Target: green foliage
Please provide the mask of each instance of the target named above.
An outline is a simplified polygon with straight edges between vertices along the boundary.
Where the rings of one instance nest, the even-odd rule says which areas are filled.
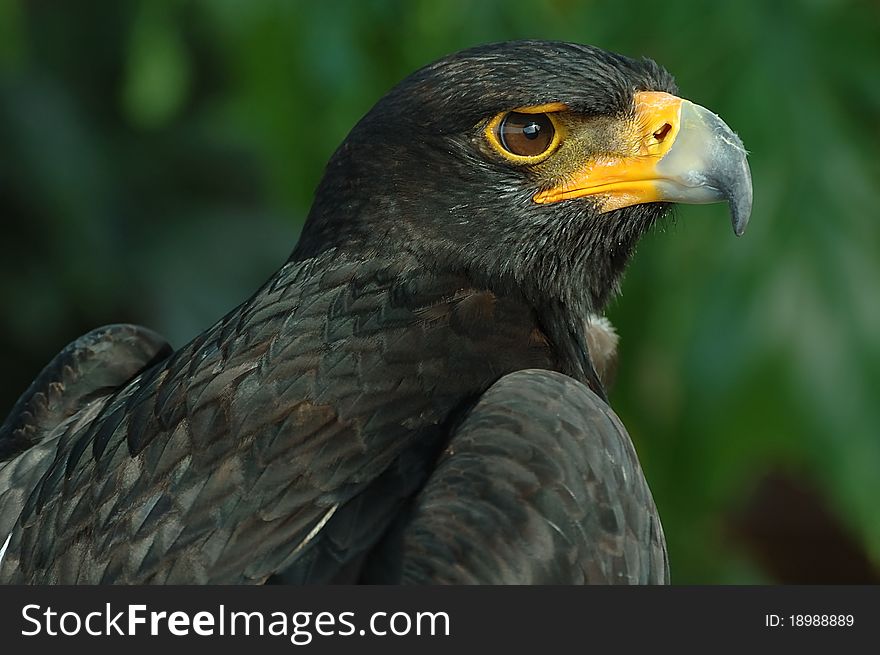
[[[181,108],[189,91],[190,73],[189,61],[174,14],[165,1],[142,4],[134,20],[128,47],[127,68],[122,94],[125,115],[133,125],[146,127],[156,127],[167,124]]]
[[[876,116],[880,115],[880,7],[869,2],[620,2],[611,0],[342,2],[204,0],[199,2],[0,3],[0,336],[5,374],[0,386],[0,407],[8,407],[50,356],[72,337],[103,322],[134,321],[155,327],[179,346],[250,294],[291,251],[325,161],[358,118],[397,80],[440,55],[481,42],[519,38],[552,38],[584,42],[660,61],[676,75],[684,96],[718,111],[750,147],[756,206],[746,237],[733,239],[723,207],[683,207],[676,223],[645,240],[610,315],[621,333],[621,373],[612,400],[637,444],[666,527],[675,582],[733,582],[761,580],[726,537],[725,518],[762,472],[782,465],[815,478],[875,557],[880,555],[880,525],[873,505],[880,496],[880,405],[873,399],[880,384],[880,159]]]

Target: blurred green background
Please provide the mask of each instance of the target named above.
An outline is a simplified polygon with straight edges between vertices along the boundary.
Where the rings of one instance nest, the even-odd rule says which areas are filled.
[[[374,102],[407,73],[447,53],[482,42],[522,38],[569,39],[659,61],[677,77],[683,95],[720,113],[750,148],[756,200],[751,225],[743,239],[734,239],[723,206],[682,208],[674,225],[645,239],[610,314],[621,335],[621,370],[611,399],[637,444],[667,532],[674,583],[870,580],[880,556],[880,292],[880,3],[821,0],[798,2],[503,1],[313,2],[232,0],[65,2],[0,0],[0,358],[0,415],[65,342],[102,323],[131,321],[155,328],[179,347],[251,294],[290,254],[327,157]],[[864,571],[847,571],[854,558],[865,559]],[[805,561],[794,573],[783,571],[800,557]]]

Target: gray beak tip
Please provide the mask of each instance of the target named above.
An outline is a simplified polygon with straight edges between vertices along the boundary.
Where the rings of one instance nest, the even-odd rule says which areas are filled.
[[[742,236],[749,222],[752,209],[753,191],[750,170],[744,152],[739,167],[739,174],[732,177],[729,188],[725,189],[730,209],[732,227],[736,236]]]
[[[698,203],[726,201],[729,206],[733,231],[738,237],[743,234],[747,226],[751,212],[753,191],[750,169],[747,159],[748,154],[741,140],[721,118],[707,109],[684,99],[681,105],[680,117],[681,125],[679,133],[674,144],[656,167],[666,180],[665,199],[675,202]]]

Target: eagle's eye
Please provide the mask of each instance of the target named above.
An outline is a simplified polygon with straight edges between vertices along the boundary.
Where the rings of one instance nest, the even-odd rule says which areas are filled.
[[[501,121],[498,128],[498,137],[503,148],[511,154],[521,157],[537,157],[549,150],[554,143],[555,128],[553,123],[547,114],[540,113],[536,114],[515,112],[510,112]]]
[[[557,149],[564,137],[564,131],[557,117],[558,112],[566,111],[568,107],[560,101],[541,105],[518,108],[501,112],[485,124],[484,135],[492,149],[510,163],[517,165],[533,165],[544,161]]]

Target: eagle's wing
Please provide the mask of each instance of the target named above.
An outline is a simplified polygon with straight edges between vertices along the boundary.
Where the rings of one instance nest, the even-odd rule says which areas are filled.
[[[535,336],[534,318],[519,302],[466,286],[464,279],[367,261],[350,262],[328,253],[323,259],[288,264],[250,300],[162,362],[65,420],[51,435],[56,442],[25,499],[0,569],[0,581],[22,583],[261,583],[274,573],[291,569],[292,578],[318,583],[374,546],[405,501],[421,488],[452,421],[502,375],[523,368],[551,367],[556,364],[546,340]]]
[[[601,583],[667,583],[668,568],[664,538],[658,514],[628,433],[612,410],[584,385],[558,372],[527,370],[506,375],[484,395],[458,428],[410,512],[378,547],[367,567],[366,579],[371,582],[528,584]]]
[[[0,462],[8,460],[39,442],[64,420],[76,413],[88,402],[123,385],[147,367],[171,354],[172,349],[161,336],[144,327],[125,324],[114,324],[95,329],[70,343],[50,361],[19,399],[0,428]]]
[[[17,401],[0,428],[0,539],[8,544],[10,533],[36,483],[53,462],[61,425],[79,413],[94,416],[89,410],[89,405],[101,406],[103,399],[147,368],[170,354],[172,349],[163,338],[149,329],[134,325],[118,324],[98,328],[73,341],[54,357]]]

